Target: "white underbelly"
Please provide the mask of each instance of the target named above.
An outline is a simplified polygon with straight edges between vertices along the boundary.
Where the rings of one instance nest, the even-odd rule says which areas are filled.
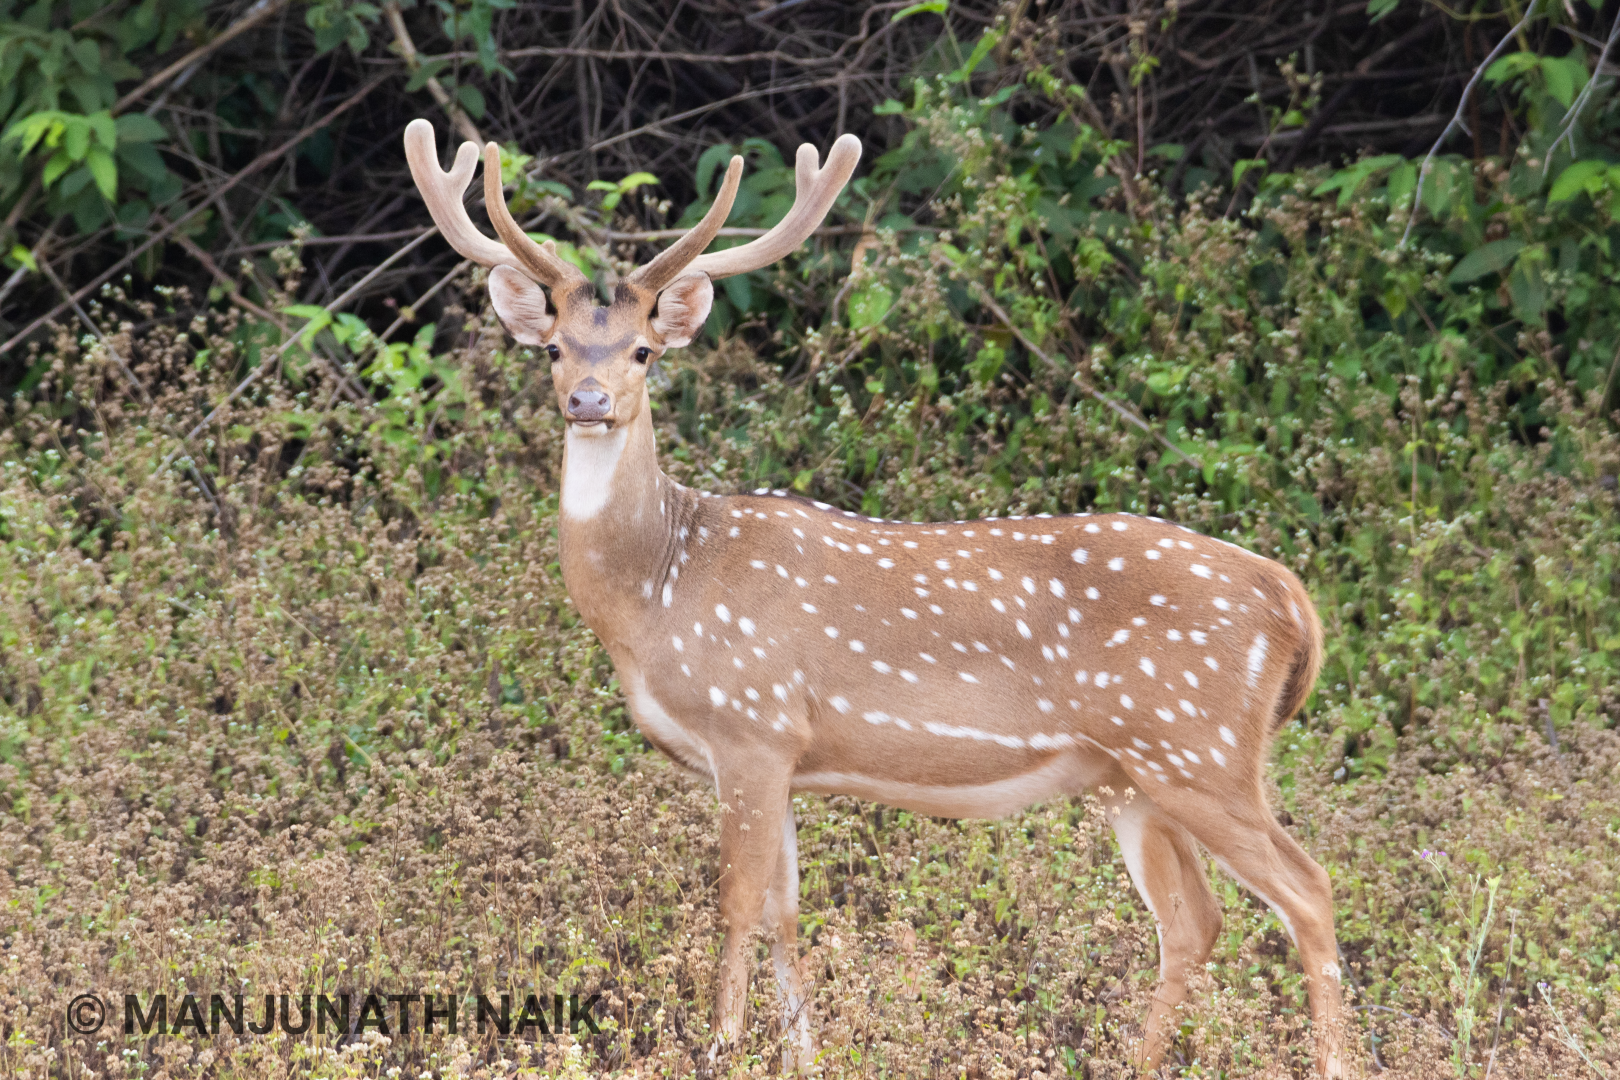
[[[1089,763],[1081,752],[1061,754],[1028,771],[975,784],[945,786],[917,784],[841,771],[823,771],[795,775],[792,788],[822,794],[845,794],[920,813],[953,818],[1001,818],[1051,798],[1081,793],[1099,779],[1097,763]]]

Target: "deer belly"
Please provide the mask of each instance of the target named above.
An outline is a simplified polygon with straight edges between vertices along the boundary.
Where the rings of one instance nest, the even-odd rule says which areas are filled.
[[[1078,750],[1026,756],[1016,764],[1012,755],[998,768],[986,768],[988,758],[1000,759],[1001,755],[982,755],[973,762],[962,761],[959,771],[946,762],[928,770],[928,777],[907,778],[904,763],[893,761],[885,768],[862,767],[852,763],[842,768],[824,767],[798,773],[793,779],[793,789],[825,794],[846,794],[921,813],[952,818],[1001,818],[1047,799],[1081,792],[1101,780],[1108,767]]]

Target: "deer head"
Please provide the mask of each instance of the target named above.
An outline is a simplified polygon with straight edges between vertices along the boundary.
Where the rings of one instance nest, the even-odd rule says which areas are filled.
[[[671,246],[616,285],[611,304],[599,306],[595,288],[578,269],[558,256],[552,243],[538,243],[525,234],[513,218],[502,195],[498,147],[492,142],[483,149],[485,207],[500,242],[489,240],[473,225],[461,199],[480,157],[474,143],[463,143],[448,174],[439,167],[432,124],[419,118],[406,128],[405,143],[411,172],[440,231],[455,250],[469,260],[492,269],[487,283],[496,313],[517,341],[542,348],[550,357],[557,403],[574,435],[605,434],[633,423],[644,413],[646,397],[645,380],[649,365],[667,350],[687,345],[701,329],[712,307],[714,280],[771,265],[797,248],[822,221],[860,158],[860,140],[848,133],[836,140],[825,165],[818,168],[817,151],[807,143],[799,148],[796,163],[796,200],[780,224],[745,246],[704,254],[731,210],[741,177],[743,158],[732,157],[716,199],[704,218]]]

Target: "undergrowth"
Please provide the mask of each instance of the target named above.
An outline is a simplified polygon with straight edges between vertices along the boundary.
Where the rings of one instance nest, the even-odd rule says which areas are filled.
[[[505,338],[472,281],[467,303],[409,347],[377,349],[360,326],[324,326],[189,442],[185,435],[269,349],[238,313],[107,289],[89,314],[98,331],[60,330],[0,432],[0,1072],[5,1075],[248,1076],[706,1074],[718,936],[713,793],[650,751],[635,732],[606,656],[569,606],[555,561],[561,429],[543,364]],[[1324,175],[1271,178],[1246,219],[1214,197],[1175,207],[1145,178],[1124,188],[1084,126],[1021,130],[996,103],[953,98],[943,80],[904,106],[917,138],[873,165],[861,194],[936,191],[929,215],[896,202],[854,262],[824,249],[759,282],[777,306],[730,298],[734,330],[671,358],[652,382],[664,467],[681,482],[720,491],[783,485],[863,513],[926,519],[1103,509],[1157,514],[1283,560],[1306,580],[1327,626],[1327,667],[1304,713],[1278,736],[1272,799],[1281,819],[1331,874],[1362,1065],[1407,1078],[1620,1076],[1620,738],[1617,483],[1620,443],[1610,414],[1608,210],[1584,196],[1557,214],[1512,195],[1506,169],[1453,170],[1447,213],[1411,248],[1396,245],[1412,202],[1387,163],[1318,194]],[[946,822],[845,799],[797,798],[807,951],[826,1075],[1125,1077],[1127,1042],[1153,988],[1157,944],[1095,803],[1049,803],[1002,822]],[[316,993],[600,994],[601,1034],[521,1040],[397,1030],[363,1036],[122,1035],[122,994],[245,996]],[[1217,874],[1228,921],[1166,1069],[1183,1076],[1304,1076],[1310,1048],[1302,975],[1281,926],[1255,898]],[[1456,234],[1575,236],[1561,260],[1458,276]],[[778,1067],[773,978],[762,964],[747,1042],[720,1070],[752,1074]],[[65,1030],[69,1001],[88,991],[114,1002],[110,1026],[90,1037]],[[807,330],[785,305],[808,290],[835,296],[827,321]],[[330,357],[350,358],[376,395],[348,393]]]

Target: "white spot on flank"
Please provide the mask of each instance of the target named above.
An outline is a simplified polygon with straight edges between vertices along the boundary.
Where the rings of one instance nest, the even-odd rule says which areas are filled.
[[[1228,611],[1232,608],[1230,602],[1221,597],[1216,597],[1213,601],[1214,606],[1219,610],[1224,611]]]
[[[1236,747],[1237,743],[1234,734],[1229,727],[1223,726],[1219,726],[1219,732],[1222,740],[1231,746]]]
[[[1159,551],[1152,549],[1147,549],[1144,553],[1145,557],[1150,560],[1156,560],[1160,559],[1161,555]]]
[[[1199,685],[1198,678],[1192,671],[1184,671],[1183,674],[1189,685],[1196,689]]]
[[[1207,635],[1205,632],[1196,630],[1189,633],[1190,639],[1196,644],[1203,645],[1207,643]]]
[[[1027,640],[1032,638],[1032,633],[1029,627],[1021,618],[1016,621],[1016,626],[1021,636]]]
[[[878,560],[876,564],[885,569],[892,568],[895,564],[893,560],[885,557]]]
[[[1205,656],[1205,664],[1212,670],[1219,671],[1219,663],[1211,656]]]
[[[1096,600],[1100,598],[1100,592],[1094,587],[1088,587],[1085,591],[1086,598],[1092,600]]]
[[[718,604],[715,609],[716,614],[720,619],[723,624],[729,624],[731,620],[729,609],[723,604]]]
[[[1173,628],[1168,630],[1166,636],[1169,641],[1181,641],[1183,636],[1179,630]]]
[[[709,696],[713,705],[717,707],[722,706],[726,703],[727,695],[719,688],[712,685],[709,689]]]
[[[749,618],[744,617],[739,620],[739,627],[745,636],[753,636],[755,631],[755,623]]]
[[[1178,704],[1183,711],[1190,716],[1197,716],[1197,709],[1191,702],[1186,699],[1178,699]]]
[[[1122,628],[1116,631],[1107,644],[1112,645],[1122,644],[1130,638],[1130,630]]]
[[[1210,751],[1211,756],[1218,766],[1222,767],[1226,767],[1226,758],[1224,754],[1217,749],[1212,747]]]
[[[1122,571],[1124,568],[1124,561],[1122,557],[1116,557],[1108,561],[1108,568],[1112,571]]]
[[[664,608],[670,608],[672,605],[672,583],[667,582],[662,586],[661,597],[661,603]]]
[[[809,603],[802,603],[801,606],[804,611],[808,613],[817,613],[815,606]]]
[[[1132,698],[1128,695],[1122,694],[1119,699],[1121,704],[1125,709],[1129,710],[1134,708],[1134,704]]]
[[[999,613],[1005,613],[1006,607],[1004,603],[998,598],[991,598],[991,606]]]
[[[1112,527],[1115,531],[1124,532],[1128,527],[1126,522],[1116,520],[1112,523]]]
[[[918,613],[912,609],[903,607],[899,610],[906,618],[915,620],[919,617]]]
[[[835,639],[839,636],[839,632],[837,628],[832,626],[825,627],[825,632],[829,638]]]
[[[1143,656],[1138,663],[1142,671],[1151,678],[1155,675],[1155,666],[1150,658]]]
[[[1247,656],[1248,684],[1251,688],[1256,686],[1264,665],[1269,643],[1265,635],[1261,633],[1256,635]]]
[[[684,647],[682,639],[678,636],[672,636],[672,644],[676,652],[682,652]]]
[[[979,681],[976,677],[969,673],[965,672],[959,672],[959,677],[965,682],[977,684]]]
[[[1158,717],[1166,722],[1174,722],[1175,718],[1173,711],[1162,707],[1156,707],[1155,712]]]
[[[1063,598],[1065,595],[1065,589],[1063,583],[1058,579],[1054,578],[1049,581],[1048,585],[1051,595],[1057,598]]]
[[[859,640],[852,640],[849,644],[850,649],[857,653],[862,653],[865,649],[864,643]]]
[[[873,669],[880,673],[886,674],[892,672],[892,667],[888,664],[880,660],[873,660],[872,665]]]
[[[841,714],[848,713],[850,709],[850,704],[847,699],[841,696],[835,696],[828,700],[830,704]]]
[[[1212,575],[1211,570],[1206,565],[1195,563],[1190,566],[1191,572],[1202,578],[1209,579]]]
[[[1093,534],[1098,533],[1100,530],[1099,526],[1094,523],[1088,523],[1084,528],[1085,532]]]

